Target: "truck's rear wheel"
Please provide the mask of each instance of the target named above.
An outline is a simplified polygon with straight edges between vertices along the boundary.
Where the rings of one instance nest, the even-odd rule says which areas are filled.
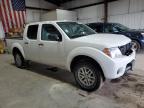
[[[99,89],[101,86],[102,82],[101,78],[102,79],[100,72],[100,70],[92,63],[87,60],[85,61],[81,61],[77,62],[77,63],[74,67],[73,71],[74,73],[75,79],[78,85],[84,90],[89,91],[93,91]]]
[[[24,59],[22,55],[18,52],[14,53],[14,58],[15,64],[18,68],[22,68],[24,65]]]

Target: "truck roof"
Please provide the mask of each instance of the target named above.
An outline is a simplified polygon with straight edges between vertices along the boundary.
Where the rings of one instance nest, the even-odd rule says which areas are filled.
[[[28,23],[27,25],[39,24],[44,23],[51,23],[64,22],[74,22],[76,21],[66,20],[57,20],[53,21],[44,21],[36,22]]]

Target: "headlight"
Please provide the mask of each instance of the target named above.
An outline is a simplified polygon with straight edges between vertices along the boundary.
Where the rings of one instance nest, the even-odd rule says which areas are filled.
[[[118,49],[120,48],[105,48],[103,51],[105,54],[112,58],[116,58],[122,56],[122,54],[120,50]]]

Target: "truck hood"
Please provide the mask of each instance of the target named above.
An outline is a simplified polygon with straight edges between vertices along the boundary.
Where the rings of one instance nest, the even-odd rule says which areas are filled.
[[[126,44],[131,42],[131,40],[129,38],[122,35],[110,34],[93,34],[95,35],[90,35],[82,37],[76,38],[75,37],[74,41],[78,41],[84,43],[91,44],[95,44],[99,46],[104,46],[102,47],[109,48],[116,47],[126,45]]]

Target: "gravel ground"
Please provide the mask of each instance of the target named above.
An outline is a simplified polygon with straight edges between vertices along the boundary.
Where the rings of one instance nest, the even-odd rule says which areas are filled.
[[[47,69],[47,66],[35,63],[32,63],[30,67],[25,69],[19,69],[15,67],[13,63],[13,59],[11,55],[0,55],[0,108],[144,108],[144,54],[142,51],[141,53],[137,54],[137,59],[135,68],[132,74],[126,75],[117,80],[109,81],[109,80],[105,82],[103,87],[99,90],[91,93],[88,93],[77,88],[72,73],[64,71],[65,70],[59,70],[54,72]]]

